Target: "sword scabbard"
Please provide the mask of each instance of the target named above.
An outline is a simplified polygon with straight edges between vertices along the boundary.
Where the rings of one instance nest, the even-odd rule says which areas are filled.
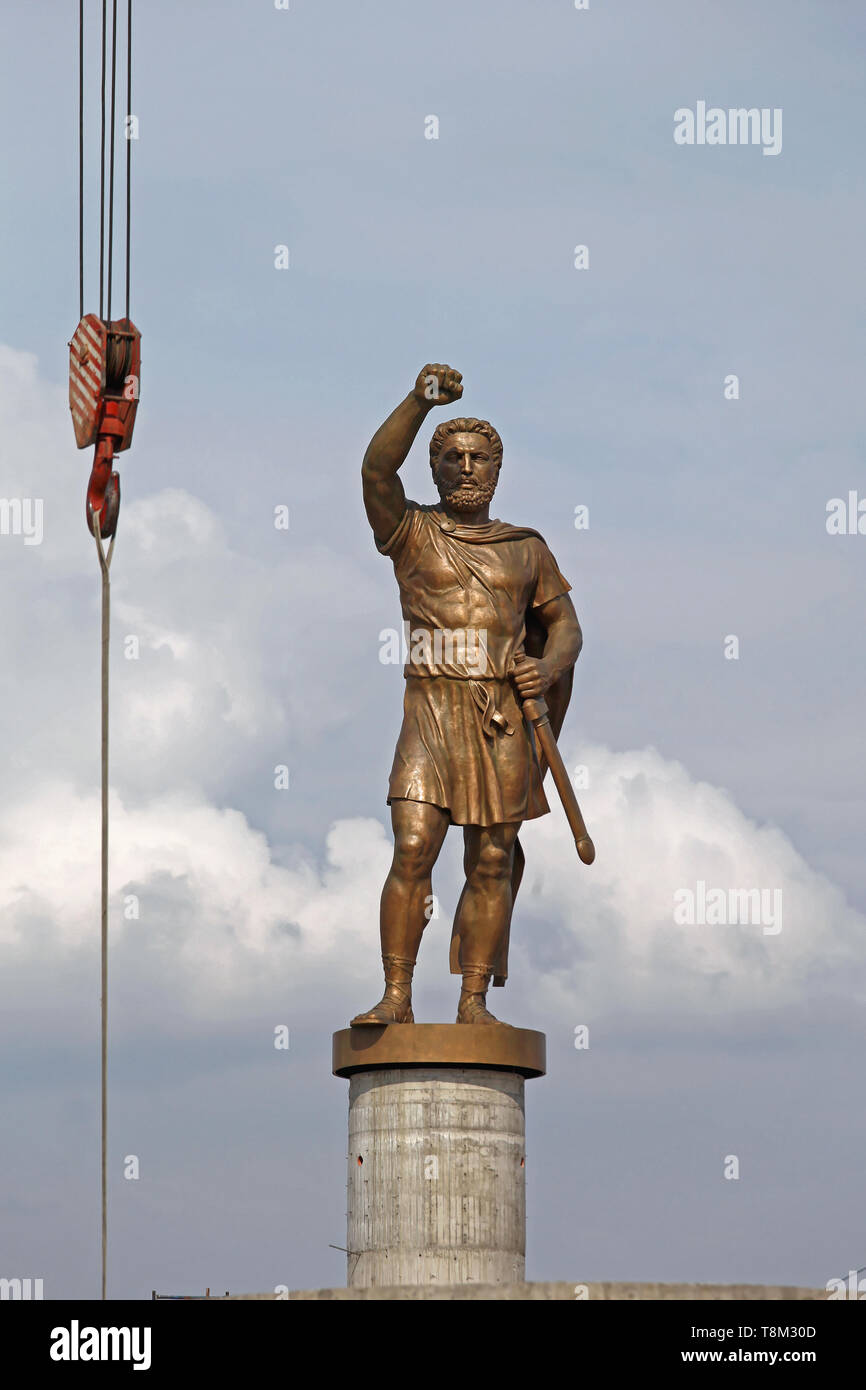
[[[522,710],[525,718],[532,728],[548,765],[560,798],[574,838],[578,856],[584,864],[591,865],[595,857],[595,849],[586,827],[571,780],[566,769],[550,723],[548,706],[542,697],[530,697],[522,700]]]

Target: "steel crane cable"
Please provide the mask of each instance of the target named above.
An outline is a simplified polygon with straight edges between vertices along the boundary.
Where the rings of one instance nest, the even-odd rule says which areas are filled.
[[[110,576],[116,529],[105,552],[98,511],[93,513],[93,530],[101,576],[101,720],[100,953],[101,1257],[101,1299],[107,1299],[108,1205],[107,1135],[108,1131],[107,1079],[108,1071],[108,960],[109,724]],[[107,219],[108,225],[106,267],[106,89],[108,76],[107,53],[107,0],[101,2],[100,171],[99,224],[99,316],[108,330],[105,354],[105,381],[114,388],[125,380],[132,361],[132,341],[128,334],[111,333],[112,278],[114,250],[114,181],[117,67],[117,0],[112,0]],[[131,152],[132,0],[127,0],[126,66],[127,90],[125,130],[126,160],[125,320],[130,329],[131,199]],[[84,0],[79,0],[79,321],[84,319],[84,41],[85,29]]]

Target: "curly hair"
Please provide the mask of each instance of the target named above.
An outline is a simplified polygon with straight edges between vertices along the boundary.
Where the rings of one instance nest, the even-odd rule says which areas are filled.
[[[498,469],[501,467],[503,448],[501,439],[497,431],[488,421],[471,418],[457,418],[440,423],[430,440],[430,466],[434,473],[439,454],[443,448],[448,437],[456,433],[475,433],[485,437],[490,441],[492,458]]]

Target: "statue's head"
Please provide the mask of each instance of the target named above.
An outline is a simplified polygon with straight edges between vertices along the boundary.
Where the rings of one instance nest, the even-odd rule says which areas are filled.
[[[496,489],[502,458],[502,443],[499,435],[489,422],[472,418],[458,418],[441,423],[433,434],[430,444],[430,461],[433,478],[442,499],[458,511],[476,511],[490,501]]]

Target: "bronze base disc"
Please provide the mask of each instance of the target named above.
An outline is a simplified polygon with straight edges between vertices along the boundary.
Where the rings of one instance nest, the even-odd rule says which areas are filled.
[[[543,1076],[546,1072],[546,1038],[542,1032],[512,1027],[481,1024],[389,1024],[378,1026],[361,1026],[343,1029],[333,1034],[333,1074],[347,1078],[356,1072],[382,1068],[409,1067],[469,1067],[501,1069],[518,1073],[528,1078]]]

